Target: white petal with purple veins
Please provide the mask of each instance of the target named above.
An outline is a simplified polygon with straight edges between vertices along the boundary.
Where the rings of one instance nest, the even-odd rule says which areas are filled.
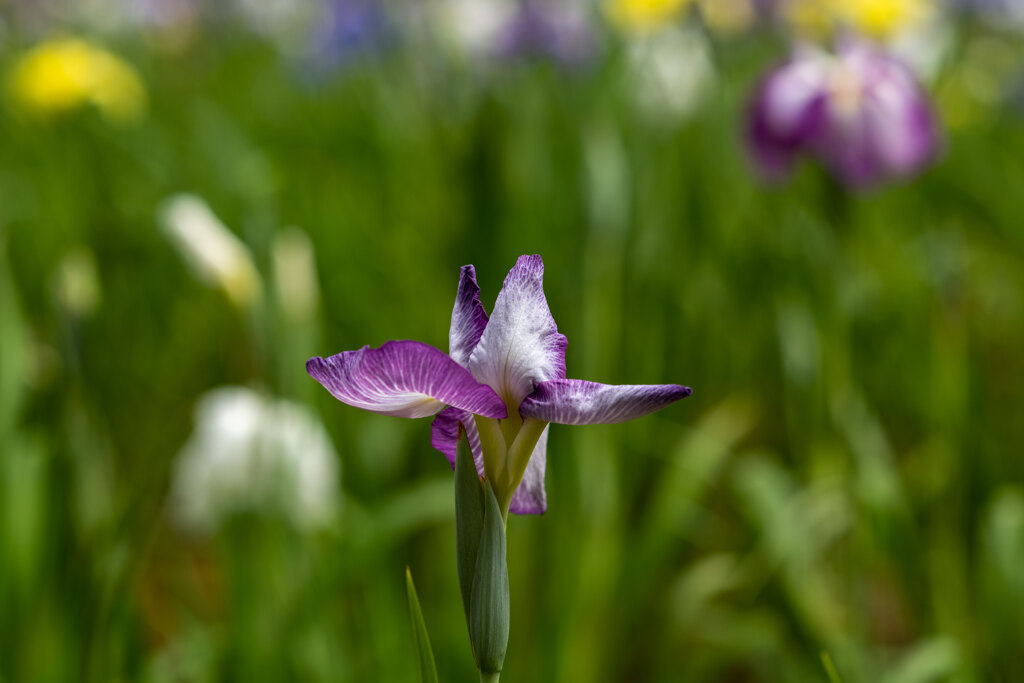
[[[593,424],[610,424],[623,422],[647,415],[689,395],[692,391],[687,387],[676,385],[608,385],[580,380],[555,380],[539,384],[534,392],[521,403],[520,412],[523,417],[532,417],[549,422],[574,425]]]
[[[509,406],[516,406],[532,391],[537,383],[565,377],[565,361],[566,337],[558,333],[543,291],[543,261],[538,255],[525,255],[520,257],[506,278],[490,319],[476,347],[471,354],[468,366],[476,378],[492,387]]]
[[[359,350],[345,352],[326,358],[314,357],[307,362],[307,371],[337,399],[352,406],[383,414],[411,418],[423,417],[435,414],[448,405],[490,417],[503,418],[507,415],[505,406],[493,390],[475,380],[471,373],[435,347],[417,341],[391,341],[376,349],[366,346]]]

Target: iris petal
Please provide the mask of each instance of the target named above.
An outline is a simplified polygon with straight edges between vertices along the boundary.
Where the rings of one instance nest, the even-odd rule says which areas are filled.
[[[565,377],[565,353],[567,342],[565,336],[558,333],[543,291],[543,261],[539,255],[525,255],[520,257],[506,278],[490,319],[470,357],[468,366],[476,378],[492,387],[511,406],[515,406],[532,391],[537,383]]]
[[[458,290],[452,316],[449,337],[450,345],[449,349],[451,358],[461,365],[467,366],[472,352],[477,345],[488,322],[488,316],[480,300],[480,289],[477,283],[474,265],[466,265],[461,268]]]
[[[524,417],[532,417],[549,422],[574,425],[620,423],[647,415],[691,394],[691,388],[678,385],[608,385],[580,380],[564,380],[544,381],[520,404],[520,414]]]
[[[536,444],[529,460],[522,480],[513,495],[510,506],[510,512],[517,514],[543,514],[547,507],[546,492],[544,484],[546,465],[546,453],[549,427],[545,427]]]
[[[490,417],[505,418],[508,410],[493,390],[475,380],[470,372],[439,350],[429,345],[414,341],[390,341],[378,348],[364,347],[360,350],[343,352],[327,358],[315,357],[306,362],[307,372],[339,400],[350,405],[381,414],[412,418],[434,415],[448,405]]]

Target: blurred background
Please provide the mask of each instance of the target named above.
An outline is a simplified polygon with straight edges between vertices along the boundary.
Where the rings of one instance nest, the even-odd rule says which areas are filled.
[[[455,571],[452,475],[444,458],[430,447],[429,421],[387,418],[340,405],[304,373],[306,358],[408,337],[444,348],[460,265],[475,263],[488,310],[518,254],[544,255],[547,298],[568,346],[568,375],[611,383],[687,383],[695,395],[651,417],[621,425],[551,429],[545,514],[509,519],[512,631],[503,681],[826,681],[825,651],[844,682],[1021,681],[1024,662],[1024,5],[1019,0],[905,1],[704,0],[2,0],[0,18],[0,681],[418,681],[402,570],[412,568],[443,681],[475,680]]]

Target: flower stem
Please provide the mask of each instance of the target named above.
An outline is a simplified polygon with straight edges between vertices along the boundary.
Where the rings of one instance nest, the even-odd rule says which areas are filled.
[[[500,674],[500,672],[492,673],[485,673],[481,672],[480,677],[481,683],[498,683]]]

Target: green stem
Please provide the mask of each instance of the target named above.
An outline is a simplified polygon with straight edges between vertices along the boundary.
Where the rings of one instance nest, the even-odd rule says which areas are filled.
[[[498,683],[500,674],[500,672],[492,673],[489,674],[481,672],[480,677],[481,683]]]

